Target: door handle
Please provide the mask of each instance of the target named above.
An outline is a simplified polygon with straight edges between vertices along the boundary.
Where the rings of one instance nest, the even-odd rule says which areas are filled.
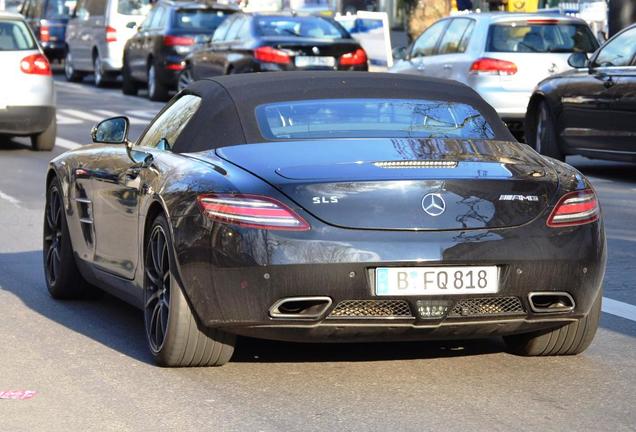
[[[452,65],[450,64],[444,64],[443,67],[444,70],[450,70],[452,69]]]

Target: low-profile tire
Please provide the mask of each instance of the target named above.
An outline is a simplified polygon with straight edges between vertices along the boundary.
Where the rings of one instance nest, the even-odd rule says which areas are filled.
[[[508,349],[513,353],[525,356],[546,356],[569,355],[576,355],[581,353],[587,349],[591,343],[596,333],[601,312],[602,294],[600,292],[588,315],[574,322],[553,330],[504,337]]]
[[[56,125],[56,119],[54,115],[48,127],[42,132],[31,136],[31,144],[32,150],[39,151],[50,151],[54,148],[55,144],[57,128]]]
[[[148,96],[150,100],[155,101],[165,101],[169,99],[169,90],[167,86],[161,82],[157,74],[156,66],[152,62],[148,68]]]
[[[162,366],[179,367],[221,366],[229,361],[234,351],[235,336],[217,329],[208,329],[200,327],[180,286],[172,271],[175,267],[174,261],[173,245],[168,224],[164,215],[158,215],[151,226],[146,244],[144,263],[144,320],[148,346],[157,363]]]
[[[62,192],[58,179],[54,178],[50,183],[47,189],[43,233],[43,259],[45,279],[49,294],[56,299],[75,299],[91,297],[96,293],[97,289],[89,285],[82,276],[77,267],[70,237],[63,203]]]
[[[532,144],[535,150],[539,153],[561,161],[565,161],[565,156],[561,149],[560,149],[556,132],[554,117],[548,104],[546,101],[541,101],[537,107],[536,116],[536,126]]]
[[[68,48],[67,48],[65,57],[64,62],[64,74],[67,81],[72,82],[79,82],[83,79],[84,75],[83,73],[79,72],[74,68],[71,54]]]
[[[126,59],[124,59],[122,73],[122,93],[126,95],[134,96],[138,95],[139,85],[134,79],[131,75],[130,71],[129,66]]]

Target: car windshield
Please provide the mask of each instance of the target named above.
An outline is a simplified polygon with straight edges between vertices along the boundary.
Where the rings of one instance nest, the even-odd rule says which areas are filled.
[[[17,20],[8,20],[6,21],[0,21],[0,51],[7,51],[30,50],[36,49],[35,42],[25,23]]]
[[[258,35],[263,36],[290,36],[323,39],[335,39],[348,37],[345,31],[336,24],[329,20],[318,17],[258,17],[256,21],[256,30]]]
[[[187,30],[208,30],[212,33],[231,12],[220,10],[190,9],[181,9],[176,11],[174,24],[176,28]]]
[[[530,20],[522,22],[514,22],[494,24],[490,26],[487,44],[487,52],[521,52],[558,53],[583,52],[590,53],[595,51],[598,47],[598,43],[587,25],[549,20]]]
[[[382,137],[399,138],[405,137],[422,138],[446,138],[489,139],[494,138],[494,132],[484,117],[472,106],[461,103],[430,100],[380,99],[323,99],[313,100],[283,102],[261,105],[256,108],[256,115],[262,135],[268,139],[360,138],[378,138]]]
[[[143,16],[147,14],[150,9],[152,4],[151,0],[118,0],[117,10],[119,14],[128,15],[138,15]]]
[[[49,0],[46,4],[46,8],[45,15],[47,19],[69,18],[72,13],[76,3],[75,1],[61,0]]]

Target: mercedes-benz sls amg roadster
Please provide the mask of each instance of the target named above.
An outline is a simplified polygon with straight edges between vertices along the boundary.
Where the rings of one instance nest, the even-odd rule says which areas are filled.
[[[44,228],[44,265],[47,287],[54,298],[83,297],[98,287],[143,309],[148,347],[160,366],[221,366],[231,358],[237,335],[292,341],[339,342],[423,340],[503,336],[511,351],[524,355],[563,355],[580,353],[588,347],[598,326],[606,255],[605,239],[598,200],[589,181],[575,169],[515,141],[494,111],[471,89],[457,82],[383,74],[324,72],[231,75],[196,82],[170,100],[135,143],[127,141],[128,122],[125,117],[106,119],[92,130],[93,143],[52,159],[47,177]]]

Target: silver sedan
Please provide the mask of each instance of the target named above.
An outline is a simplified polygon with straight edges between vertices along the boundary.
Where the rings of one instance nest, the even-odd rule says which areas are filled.
[[[31,136],[32,149],[49,151],[54,148],[56,133],[55,97],[51,66],[22,16],[14,13],[0,12],[0,79],[0,134],[7,136]]]
[[[599,46],[588,26],[583,20],[562,16],[533,14],[485,13],[454,16],[439,20],[421,34],[410,47],[402,51],[391,72],[416,74],[456,80],[468,85],[477,91],[513,129],[521,126],[531,94],[537,83],[550,75],[570,69],[566,61],[572,52],[593,53]]]

